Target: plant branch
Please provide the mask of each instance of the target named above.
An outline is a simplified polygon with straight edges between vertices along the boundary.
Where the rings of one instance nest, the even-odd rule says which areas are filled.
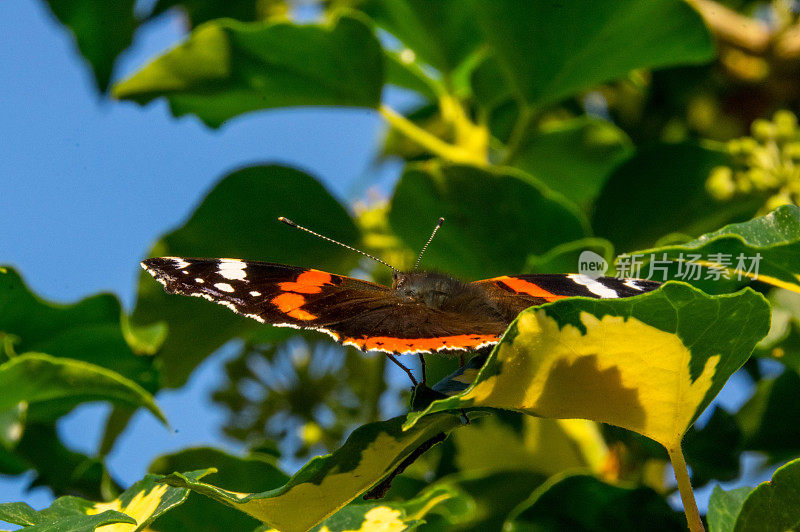
[[[688,527],[691,532],[703,532],[705,531],[695,499],[686,464],[681,448],[680,443],[673,448],[667,448],[668,454],[676,477],[679,493],[680,493],[687,521]]]
[[[410,139],[437,156],[456,162],[485,165],[486,161],[484,156],[458,146],[450,144],[421,128],[396,111],[381,103],[379,112],[390,125]]]
[[[754,55],[764,56],[770,54],[781,60],[800,60],[800,25],[797,24],[789,28],[774,30],[762,23],[722,5],[713,0],[688,0],[702,16],[711,30],[721,42],[740,49]]]

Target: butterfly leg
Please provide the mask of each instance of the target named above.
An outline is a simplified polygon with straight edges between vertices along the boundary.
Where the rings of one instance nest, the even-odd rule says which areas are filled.
[[[390,353],[385,353],[387,357],[404,371],[406,372],[412,382],[412,383],[415,388],[418,384],[418,381],[414,377],[411,371],[405,366],[396,359],[395,356]]]
[[[418,356],[419,356],[421,367],[422,384],[425,385],[426,383],[426,364],[424,356],[421,352]]]

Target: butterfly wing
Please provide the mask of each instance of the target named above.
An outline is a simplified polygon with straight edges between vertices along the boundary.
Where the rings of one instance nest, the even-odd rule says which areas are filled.
[[[654,290],[662,283],[654,281],[637,279],[626,279],[611,277],[592,278],[581,274],[526,274],[528,275],[502,276],[473,282],[485,291],[489,297],[504,307],[509,314],[515,315],[529,307],[569,297],[616,298],[630,297]]]
[[[386,286],[317,270],[279,264],[231,259],[197,259],[173,257],[150,258],[142,262],[143,268],[165,287],[167,292],[204,298],[227,307],[238,314],[274,325],[318,330],[326,333],[341,343],[365,350],[398,354],[421,353],[459,349],[467,350],[497,343],[507,324],[496,322],[471,322],[456,313],[440,311],[402,298]]]

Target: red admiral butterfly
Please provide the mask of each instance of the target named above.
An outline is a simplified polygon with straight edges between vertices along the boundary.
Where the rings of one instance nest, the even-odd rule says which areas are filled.
[[[601,277],[596,279],[578,274],[542,274],[503,276],[472,282],[464,282],[440,273],[419,271],[403,273],[377,258],[311,231],[284,218],[279,219],[285,223],[365,255],[392,268],[392,287],[318,270],[273,263],[227,259],[204,259],[173,257],[150,258],[141,263],[142,267],[164,286],[167,292],[204,298],[226,306],[238,314],[272,325],[316,330],[329,334],[335,341],[367,351],[381,351],[406,371],[416,386],[416,381],[410,371],[393,357],[399,354],[420,354],[433,353],[471,352],[497,343],[512,320],[523,310],[529,307],[573,296],[612,298],[634,296],[654,289],[660,284],[653,281]],[[417,263],[443,221],[441,218],[419,256]]]

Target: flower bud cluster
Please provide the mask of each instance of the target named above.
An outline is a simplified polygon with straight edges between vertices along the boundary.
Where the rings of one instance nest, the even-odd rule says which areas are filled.
[[[751,136],[730,140],[726,146],[732,160],[732,166],[719,166],[712,170],[706,183],[706,188],[710,195],[721,202],[737,196],[764,194],[768,196],[763,210],[770,211],[784,204],[800,204],[800,133],[797,116],[790,111],[782,110],[775,113],[772,120],[758,119],[751,124]]]

